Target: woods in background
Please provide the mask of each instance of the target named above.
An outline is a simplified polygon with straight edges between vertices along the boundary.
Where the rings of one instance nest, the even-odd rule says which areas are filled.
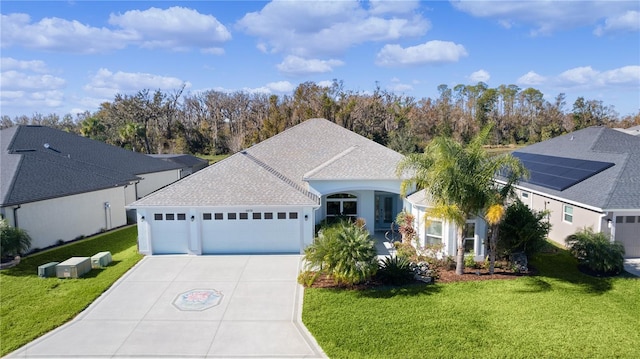
[[[564,93],[558,94],[553,101],[546,101],[539,90],[532,88],[522,89],[514,85],[503,85],[490,89],[483,81],[474,85],[438,86],[439,97],[416,99],[410,96],[400,95],[376,87],[373,92],[357,92],[345,90],[341,81],[334,80],[331,86],[324,87],[312,82],[301,83],[290,96],[280,96],[261,93],[208,91],[194,94],[184,94],[183,88],[170,92],[142,90],[134,95],[116,95],[113,101],[103,103],[98,111],[60,117],[56,114],[10,117],[2,116],[0,127],[4,128],[19,124],[50,126],[122,147],[145,153],[168,153],[221,154],[234,153],[272,136],[309,118],[322,117],[404,154],[420,151],[435,136],[440,134],[450,136],[462,142],[468,142],[486,123],[494,123],[490,141],[491,145],[527,144],[537,142],[590,126],[628,127],[640,124],[640,113],[622,118],[610,107],[597,100],[589,100],[579,97],[568,111]]]

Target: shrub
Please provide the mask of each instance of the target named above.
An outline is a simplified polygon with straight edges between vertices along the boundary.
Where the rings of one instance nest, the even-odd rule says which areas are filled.
[[[398,256],[389,256],[380,261],[379,268],[377,276],[383,283],[393,285],[401,285],[409,283],[413,280],[414,274],[411,268],[410,262],[406,257]]]
[[[469,252],[471,253],[466,254],[464,258],[464,263],[465,267],[472,268],[476,268],[477,264],[478,265],[476,261],[475,260],[475,253],[473,250]]]
[[[595,233],[590,227],[568,236],[565,241],[570,253],[577,258],[580,266],[598,274],[607,275],[615,275],[620,273],[624,268],[624,248],[622,244],[618,242],[611,242],[607,235],[601,232]]]
[[[504,219],[499,228],[498,252],[503,259],[515,252],[524,252],[529,256],[537,252],[546,245],[546,238],[550,229],[550,224],[545,220],[546,212],[532,210],[520,200],[517,200],[507,208]]]
[[[411,243],[415,236],[416,232],[413,226],[413,221],[414,223],[415,217],[409,212],[403,210],[398,214],[396,218],[396,222],[398,226],[398,231],[402,234],[402,243]]]
[[[305,287],[311,287],[315,282],[318,278],[320,274],[319,272],[307,271],[302,271],[298,276],[297,280],[299,284],[303,285]]]
[[[321,229],[313,243],[305,249],[304,258],[307,264],[308,269],[315,269],[332,277],[337,283],[351,285],[367,281],[375,274],[378,268],[378,261],[375,246],[367,230],[348,221],[341,221],[333,225]]]
[[[409,259],[413,259],[417,257],[417,252],[415,247],[409,243],[400,242],[396,242],[395,241],[394,246],[396,250],[396,255],[402,257]]]
[[[31,238],[26,231],[20,228],[11,227],[4,219],[0,221],[0,258],[4,258],[13,257],[25,253],[31,247]]]

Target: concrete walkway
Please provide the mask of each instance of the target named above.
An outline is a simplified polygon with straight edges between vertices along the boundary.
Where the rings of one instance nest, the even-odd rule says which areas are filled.
[[[303,288],[296,282],[302,260],[299,255],[239,255],[235,256],[147,256],[84,311],[70,322],[19,349],[6,358],[261,358],[326,358],[324,354],[302,323],[301,318]]]
[[[624,267],[627,272],[636,276],[640,277],[640,258],[629,258],[624,260]]]

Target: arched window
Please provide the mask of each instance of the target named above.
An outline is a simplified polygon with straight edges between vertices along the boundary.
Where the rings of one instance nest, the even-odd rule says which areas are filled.
[[[358,213],[357,208],[357,196],[351,194],[345,193],[341,193],[328,196],[326,200],[326,217],[328,218],[342,216],[351,217],[356,218]]]

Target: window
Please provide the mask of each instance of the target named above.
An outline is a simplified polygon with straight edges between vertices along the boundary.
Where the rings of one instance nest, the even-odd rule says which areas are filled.
[[[203,220],[211,220],[212,218],[212,217],[211,213],[203,213]]]
[[[297,219],[298,217],[298,213],[296,212],[290,212],[289,215],[289,219]]]
[[[214,215],[214,219],[217,220],[223,220],[223,213],[215,213]]]
[[[527,192],[523,191],[522,193],[521,191],[521,197],[524,199],[528,199],[529,197],[529,192]]]
[[[230,220],[236,220],[236,213],[227,213],[227,219]]]
[[[184,213],[181,213],[177,214],[177,220],[186,220],[186,215]]]
[[[565,222],[572,223],[573,221],[573,208],[572,206],[564,205],[563,208],[563,219]]]
[[[244,212],[245,213],[240,213],[239,215],[239,219],[242,220],[247,220],[248,218],[248,213]]]
[[[168,220],[173,220],[175,219],[175,215],[172,213],[169,213],[165,214],[165,219]]]
[[[634,216],[626,216],[626,218],[625,222],[628,223],[635,223],[635,221],[636,217]]]
[[[467,222],[464,229],[464,238],[465,236],[464,244],[464,250],[465,254],[468,254],[474,251],[475,241],[475,222]]]
[[[344,193],[341,193],[328,196],[326,200],[326,216],[329,217],[345,216],[350,217],[357,217],[357,196],[350,194]]]
[[[442,243],[442,221],[432,220],[427,222],[426,236],[425,245],[434,245]]]
[[[252,219],[256,220],[260,220],[261,218],[261,213],[259,212],[254,212],[252,215]]]
[[[160,213],[155,213],[154,216],[154,220],[161,220],[163,219],[163,215]]]
[[[286,219],[286,213],[284,212],[278,212],[277,217],[279,219]]]
[[[616,216],[616,223],[623,223],[623,221],[624,217],[622,216]]]
[[[264,215],[264,219],[269,220],[273,219],[273,213],[269,212],[265,212]]]

